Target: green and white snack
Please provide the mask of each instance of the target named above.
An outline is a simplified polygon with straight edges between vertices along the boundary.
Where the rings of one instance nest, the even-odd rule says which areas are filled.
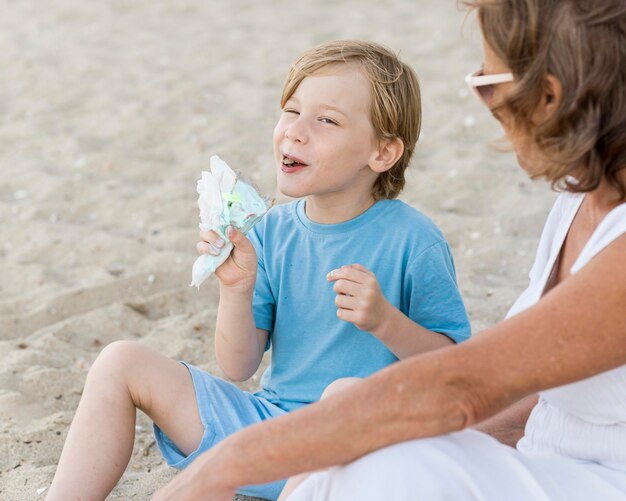
[[[218,233],[226,243],[218,256],[206,254],[201,255],[194,263],[192,271],[192,281],[190,285],[198,287],[227,259],[234,246],[226,236],[226,229],[229,225],[234,227],[245,234],[263,217],[271,205],[271,201],[259,195],[255,188],[240,179],[228,165],[216,155],[210,157],[210,172],[202,171],[202,178],[197,182],[198,202],[200,213],[200,229],[204,231],[213,230]]]

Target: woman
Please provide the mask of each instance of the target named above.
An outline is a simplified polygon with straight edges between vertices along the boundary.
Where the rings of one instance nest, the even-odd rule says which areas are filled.
[[[626,499],[626,177],[626,5],[623,0],[477,0],[469,3],[477,11],[484,39],[484,67],[468,80],[503,126],[523,169],[564,189],[546,223],[527,290],[514,305],[507,319],[466,343],[402,361],[309,408],[239,432],[202,457],[155,496],[155,500],[229,499],[236,486],[266,481],[340,464],[353,463],[312,475],[294,490],[289,500],[542,499]],[[516,450],[481,432],[463,429],[474,426],[513,443],[518,423],[526,422],[526,431]]]

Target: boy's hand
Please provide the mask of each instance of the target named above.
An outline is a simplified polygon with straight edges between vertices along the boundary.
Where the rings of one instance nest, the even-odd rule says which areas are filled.
[[[384,297],[374,273],[359,264],[351,264],[332,271],[327,276],[328,281],[335,282],[333,288],[337,295],[335,302],[338,307],[337,316],[342,320],[352,323],[360,329],[371,333],[375,335],[384,322],[392,306]]]
[[[251,243],[241,232],[230,226],[226,230],[227,236],[233,244],[234,247],[229,256],[217,269],[215,273],[219,280],[221,285],[234,289],[246,292],[253,290],[256,278],[257,266],[257,257],[254,248]],[[213,230],[207,231],[200,231],[200,235],[201,241],[197,243],[197,250],[199,254],[204,254],[219,255],[225,245],[224,240]]]

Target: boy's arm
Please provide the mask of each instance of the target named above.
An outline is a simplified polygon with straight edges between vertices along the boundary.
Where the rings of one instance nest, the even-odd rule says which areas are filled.
[[[230,227],[225,231],[234,247],[228,258],[216,271],[220,286],[220,295],[215,334],[215,347],[218,364],[228,378],[239,381],[246,380],[254,374],[261,361],[268,335],[267,331],[256,329],[252,308],[252,300],[257,272],[257,257],[251,242],[240,232]],[[202,240],[198,245],[198,251],[215,254],[225,245],[217,233],[210,231],[200,233]]]
[[[369,331],[388,347],[400,360],[417,354],[455,344],[453,340],[447,336],[440,333],[428,330],[412,320],[384,299],[386,304],[383,304],[383,312],[378,327]]]
[[[406,316],[397,308],[387,301],[381,291],[374,273],[359,264],[347,265],[329,273],[327,279],[335,282],[334,289],[338,294],[335,302],[338,307],[337,315],[342,320],[350,322],[359,328],[372,334],[387,346],[400,360],[424,352],[451,345],[455,342],[445,335],[428,330]]]
[[[220,298],[217,316],[215,334],[215,346],[216,356],[219,366],[228,378],[237,381],[243,381],[248,379],[255,373],[259,366],[263,356],[268,337],[268,331],[256,328],[252,308],[252,291],[248,293],[230,289],[220,284]]]

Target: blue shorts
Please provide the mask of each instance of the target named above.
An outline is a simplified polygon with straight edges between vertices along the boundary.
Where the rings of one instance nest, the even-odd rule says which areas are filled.
[[[242,390],[236,386],[209,373],[182,362],[188,369],[191,375],[196,395],[200,417],[204,428],[204,433],[199,447],[187,457],[178,448],[163,432],[158,426],[154,423],[155,440],[163,456],[170,466],[180,469],[187,467],[196,457],[209,449],[228,436],[248,426],[286,413],[287,412],[261,397]],[[277,499],[284,486],[285,480],[266,484],[252,485],[241,488],[238,492],[245,495],[273,500]]]

